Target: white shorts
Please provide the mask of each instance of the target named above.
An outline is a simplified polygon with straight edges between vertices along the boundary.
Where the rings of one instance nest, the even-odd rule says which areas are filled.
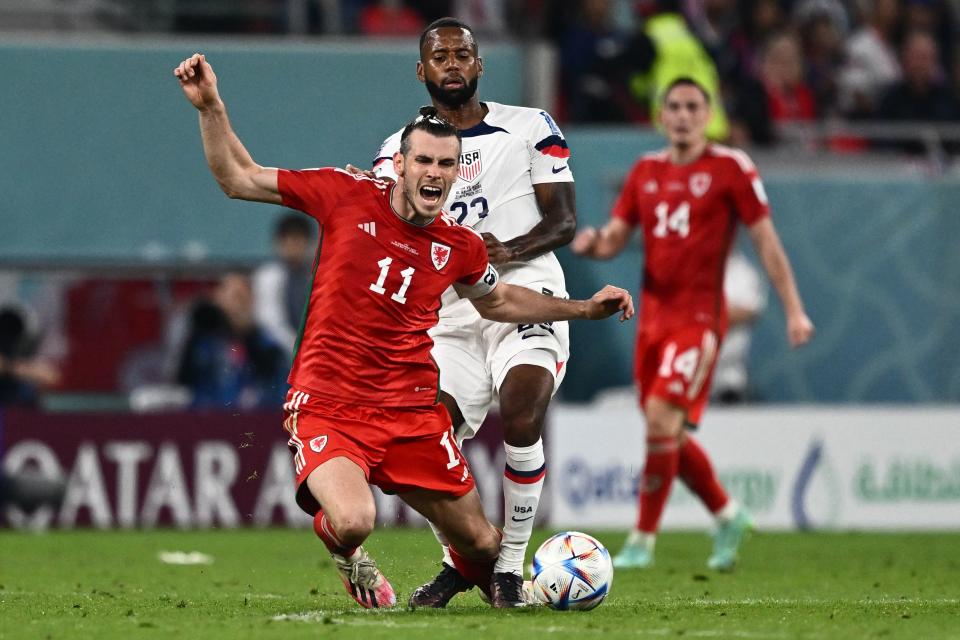
[[[473,322],[456,324],[440,324],[429,331],[435,343],[432,354],[440,370],[440,388],[455,399],[466,422],[456,430],[459,441],[473,437],[481,426],[507,373],[512,367],[523,364],[536,365],[548,370],[554,377],[554,394],[564,378],[569,354],[569,326],[567,322],[559,322],[530,325],[509,324],[485,320],[479,317]]]

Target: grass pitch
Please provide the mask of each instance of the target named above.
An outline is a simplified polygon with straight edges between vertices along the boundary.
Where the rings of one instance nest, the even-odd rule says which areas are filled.
[[[656,567],[647,571],[617,571],[610,597],[592,612],[556,612],[543,608],[505,612],[491,610],[472,592],[458,596],[446,611],[365,611],[348,599],[321,545],[309,530],[245,530],[200,532],[59,532],[42,535],[0,532],[0,638],[205,638],[293,638],[440,639],[571,637],[580,638],[743,638],[760,639],[911,638],[960,638],[960,534],[760,534],[746,542],[740,567],[731,576],[712,573],[704,568],[711,541],[702,534],[664,533],[659,540]],[[378,529],[367,546],[405,602],[412,589],[435,574],[438,554],[428,530]],[[197,551],[214,556],[213,564],[185,566],[163,564],[157,557],[161,551]],[[593,532],[614,551],[622,543],[623,533]],[[549,532],[537,532],[534,548]]]

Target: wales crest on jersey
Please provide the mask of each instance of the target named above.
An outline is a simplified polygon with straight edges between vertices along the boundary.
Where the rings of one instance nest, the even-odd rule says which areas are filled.
[[[442,270],[448,262],[451,254],[451,249],[449,246],[432,241],[430,254],[433,264],[438,271]]]
[[[479,149],[466,151],[461,154],[458,176],[461,180],[468,182],[473,182],[480,174],[482,170],[481,157],[481,153]]]
[[[699,172],[691,175],[689,179],[689,188],[691,192],[695,197],[700,198],[706,193],[710,186],[711,182],[711,174],[704,172]]]

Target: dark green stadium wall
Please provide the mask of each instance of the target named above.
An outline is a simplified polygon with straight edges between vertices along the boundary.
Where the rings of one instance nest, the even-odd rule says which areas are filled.
[[[228,44],[218,40],[185,40],[180,44],[25,44],[0,41],[0,66],[5,75],[0,124],[0,193],[4,194],[0,219],[0,253],[4,258],[99,259],[178,258],[202,255],[217,258],[239,258],[262,255],[269,250],[268,240],[274,213],[268,206],[227,201],[211,178],[203,157],[195,112],[183,97],[171,71],[184,58],[198,50],[206,53],[219,78],[220,89],[237,132],[259,164],[297,168],[351,164],[367,166],[382,141],[412,117],[428,96],[415,77],[416,45],[354,43],[323,45]],[[520,54],[516,47],[492,46],[483,50],[489,77],[484,79],[484,96],[513,104],[521,101]]]
[[[265,45],[186,40],[176,44],[112,44],[0,43],[0,66],[6,73],[0,129],[0,260],[102,261],[127,260],[255,259],[266,255],[274,212],[268,206],[227,201],[208,174],[200,146],[195,113],[182,97],[171,72],[175,64],[195,50],[203,50],[215,66],[236,130],[261,164],[301,167],[368,163],[383,138],[398,128],[426,98],[414,75],[416,47],[395,45]],[[960,196],[958,182],[886,175],[865,180],[851,175],[765,174],[778,225],[819,333],[811,347],[792,354],[785,345],[781,310],[774,297],[756,329],[751,368],[758,396],[769,401],[848,402],[957,402],[960,398],[960,219],[954,207]],[[580,224],[602,224],[625,173],[638,154],[661,144],[655,136],[630,130],[567,129],[576,173]],[[633,324],[574,325],[572,361],[562,394],[569,400],[588,400],[604,387],[630,383]],[[641,251],[634,245],[624,256],[607,263],[589,263],[561,251],[572,295],[586,296],[607,281],[637,289]],[[485,47],[486,70],[481,96],[513,104],[522,102],[521,52],[513,46]]]

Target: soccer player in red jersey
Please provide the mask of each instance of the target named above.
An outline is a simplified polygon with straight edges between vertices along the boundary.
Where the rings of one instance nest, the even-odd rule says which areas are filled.
[[[314,517],[314,530],[332,554],[345,587],[356,601],[366,608],[391,607],[397,602],[393,589],[361,545],[375,526],[375,506],[369,483],[396,494],[440,528],[451,544],[454,562],[463,576],[489,593],[494,564],[500,547],[500,534],[484,517],[474,482],[457,445],[446,409],[438,403],[439,373],[429,354],[433,343],[426,331],[436,323],[442,291],[453,285],[461,296],[471,299],[483,317],[506,322],[541,322],[580,318],[600,319],[621,311],[622,321],[633,315],[632,299],[625,290],[607,286],[587,301],[559,299],[501,282],[489,261],[482,236],[458,223],[441,209],[459,169],[460,139],[456,128],[429,110],[406,126],[400,150],[394,156],[397,183],[389,183],[331,168],[294,171],[263,167],[255,163],[230,126],[213,69],[201,54],[194,54],[173,70],[187,99],[198,109],[204,150],[211,171],[225,193],[232,198],[285,205],[305,212],[320,222],[321,236],[304,326],[290,375],[285,424],[296,468],[299,506]]]
[[[586,228],[579,232],[571,246],[575,253],[599,259],[614,257],[627,245],[636,226],[642,226],[644,246],[643,286],[634,371],[646,424],[647,453],[639,493],[638,525],[613,563],[620,567],[652,566],[656,532],[673,480],[678,475],[714,515],[718,525],[708,565],[715,570],[730,571],[736,563],[739,544],[753,524],[748,513],[728,497],[702,447],[683,427],[696,427],[706,406],[715,358],[729,322],[723,292],[724,266],[739,222],[745,225],[761,261],[785,308],[787,339],[793,348],[809,342],[815,330],[805,311],[788,260],[769,215],[769,204],[756,168],[743,151],[708,143],[704,130],[710,117],[709,99],[703,87],[687,77],[672,82],[664,92],[661,121],[669,141],[667,150],[642,157],[631,170],[608,223],[601,229]]]
[[[575,193],[570,151],[561,131],[547,111],[480,100],[477,88],[484,71],[478,43],[471,27],[453,18],[442,18],[428,25],[421,34],[417,78],[424,84],[439,115],[459,127],[462,138],[460,173],[444,207],[484,237],[490,261],[500,270],[504,281],[563,298],[568,297],[563,271],[553,251],[573,240],[576,227]],[[534,527],[547,471],[542,435],[549,405],[569,367],[569,323],[507,325],[482,319],[468,302],[449,294],[444,297],[437,326],[432,329],[433,355],[441,371],[441,401],[451,415],[459,443],[476,435],[491,408],[497,403],[503,428],[504,462],[502,481],[504,519],[492,601],[498,609],[527,605],[523,585],[524,555]],[[472,587],[455,571],[444,541],[437,535],[444,548],[440,573],[411,594],[408,606],[442,608],[458,593]],[[375,158],[372,177],[394,178],[392,158],[398,146],[401,130],[384,141]]]

